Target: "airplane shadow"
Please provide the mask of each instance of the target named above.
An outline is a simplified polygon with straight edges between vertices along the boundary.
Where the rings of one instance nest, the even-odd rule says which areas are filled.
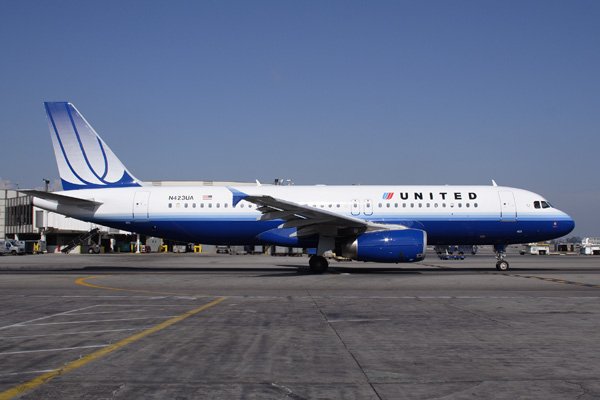
[[[0,272],[7,272],[21,274],[51,273],[60,274],[123,274],[146,273],[164,274],[191,273],[240,273],[257,274],[264,277],[283,277],[317,275],[312,273],[308,266],[300,265],[277,264],[266,267],[256,266],[239,267],[235,266],[221,266],[213,265],[193,267],[150,267],[115,265],[108,266],[90,265],[77,268],[44,268],[23,270],[19,269],[2,269]],[[393,267],[379,266],[375,263],[365,267],[354,264],[346,266],[342,264],[331,264],[329,269],[324,275],[348,274],[353,275],[419,275],[426,274],[443,275],[457,273],[473,273],[516,274],[548,272],[561,270],[554,268],[512,268],[508,271],[501,272],[492,267],[460,267],[438,268],[429,266]]]
[[[138,267],[114,266],[89,266],[67,270],[60,271],[62,272],[89,274],[93,273],[108,274],[153,273],[158,274],[181,273],[238,273],[257,274],[262,277],[282,277],[305,276],[319,276],[311,272],[308,266],[288,265],[281,264],[268,267],[224,267],[220,266],[184,268],[178,267],[171,268],[167,267],[156,268]],[[422,271],[393,268],[369,267],[371,268],[347,268],[331,267],[329,271],[321,275],[332,275],[345,273],[352,274],[396,274],[400,275],[415,274],[422,275]]]

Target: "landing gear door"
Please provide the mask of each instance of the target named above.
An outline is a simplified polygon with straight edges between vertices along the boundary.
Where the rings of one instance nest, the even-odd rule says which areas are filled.
[[[133,207],[133,222],[145,222],[149,221],[149,200],[150,192],[143,191],[141,192],[136,192],[134,196]]]
[[[513,192],[507,191],[500,191],[499,194],[501,209],[500,221],[517,221],[517,214],[516,205]]]

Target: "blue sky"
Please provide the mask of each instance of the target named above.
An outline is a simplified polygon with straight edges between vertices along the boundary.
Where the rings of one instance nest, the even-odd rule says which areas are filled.
[[[0,2],[1,73],[0,88],[0,130],[4,144],[0,161],[0,185],[29,188],[42,186],[42,178],[58,179],[42,102],[47,101],[71,101],[133,173],[141,180],[238,180],[271,182],[275,177],[291,179],[297,184],[490,184],[492,179],[502,185],[523,188],[539,193],[576,219],[575,236],[600,236],[600,191],[596,177],[600,147],[600,50],[600,1],[167,1],[25,1]]]

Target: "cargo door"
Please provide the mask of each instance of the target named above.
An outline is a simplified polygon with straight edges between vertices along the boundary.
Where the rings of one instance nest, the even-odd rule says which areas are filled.
[[[145,222],[149,221],[149,200],[150,192],[144,191],[136,192],[134,196],[133,207],[133,222]]]
[[[513,192],[507,191],[500,191],[499,194],[501,209],[500,221],[516,221],[517,215],[516,205]]]

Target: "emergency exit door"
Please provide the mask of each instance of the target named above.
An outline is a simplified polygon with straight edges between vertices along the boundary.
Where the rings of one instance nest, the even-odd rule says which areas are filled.
[[[150,192],[144,191],[140,192],[136,192],[134,196],[133,209],[133,222],[145,222],[149,221],[149,210],[148,212],[149,204],[149,200]]]

